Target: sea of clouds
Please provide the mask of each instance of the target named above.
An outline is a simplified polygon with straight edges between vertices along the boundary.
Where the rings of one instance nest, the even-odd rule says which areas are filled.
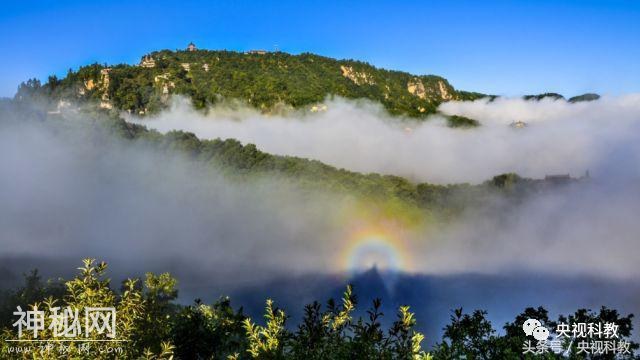
[[[518,98],[483,99],[471,102],[446,102],[438,108],[443,114],[465,116],[480,121],[481,126],[473,129],[456,129],[448,127],[443,117],[435,115],[422,122],[391,117],[378,105],[368,102],[356,102],[339,99],[326,101],[327,111],[316,113],[294,113],[284,116],[264,115],[248,108],[232,111],[223,106],[210,108],[206,113],[194,110],[185,98],[175,98],[170,109],[150,118],[128,118],[160,131],[181,130],[192,132],[201,138],[235,138],[244,143],[253,143],[266,152],[316,159],[335,166],[362,172],[374,172],[399,175],[416,181],[438,183],[481,182],[501,173],[515,172],[523,176],[539,178],[549,174],[570,174],[577,177],[589,171],[596,176],[609,176],[612,171],[636,178],[639,174],[640,152],[638,148],[640,132],[640,93],[617,97],[605,96],[598,101],[574,103],[546,98],[540,101],[528,101]],[[526,122],[527,128],[519,129],[509,125],[517,121]]]
[[[557,275],[580,275],[624,279],[635,279],[640,273],[637,263],[640,203],[639,171],[640,95],[605,97],[595,102],[570,104],[563,101],[506,99],[446,103],[439,108],[443,113],[464,115],[479,120],[483,126],[471,129],[452,129],[438,116],[421,123],[389,117],[380,107],[367,103],[336,100],[327,102],[328,111],[316,114],[296,113],[292,116],[267,116],[249,110],[210,109],[206,114],[194,110],[180,99],[169,110],[149,119],[128,119],[164,131],[179,129],[192,131],[202,138],[233,137],[268,152],[308,157],[357,171],[379,171],[431,182],[481,182],[501,172],[514,171],[526,176],[541,177],[551,173],[569,173],[577,177],[590,169],[592,181],[549,191],[513,204],[500,197],[494,201],[505,205],[473,208],[451,223],[406,230],[403,236],[413,262],[410,271],[439,275],[473,273],[498,274],[521,271]],[[303,191],[276,178],[245,182],[231,181],[214,169],[205,168],[178,154],[169,156],[134,142],[89,136],[70,141],[38,123],[17,121],[0,126],[0,236],[2,260],[29,258],[64,259],[66,265],[83,257],[105,258],[126,271],[170,271],[182,278],[184,286],[247,286],[281,274],[342,272],[337,259],[346,249],[350,237],[349,199],[336,194]],[[516,120],[529,124],[520,130],[509,125]]]

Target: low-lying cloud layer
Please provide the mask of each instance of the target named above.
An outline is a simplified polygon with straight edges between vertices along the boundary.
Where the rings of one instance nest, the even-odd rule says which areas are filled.
[[[89,133],[85,137],[70,139],[38,124],[21,124],[14,126],[0,126],[0,237],[2,258],[18,257],[72,260],[67,269],[74,269],[81,258],[90,257],[107,260],[125,271],[170,271],[191,276],[198,274],[208,281],[242,284],[264,280],[267,274],[315,271],[330,268],[333,248],[326,245],[326,240],[340,238],[339,229],[331,226],[335,215],[330,209],[340,209],[341,203],[328,194],[301,192],[296,187],[279,184],[276,178],[234,183],[217,172],[174,153],[159,153],[138,144]]]
[[[494,205],[471,209],[452,224],[407,230],[402,234],[412,265],[408,270],[424,273],[496,273],[519,271],[566,275],[576,274],[633,279],[640,275],[636,257],[640,250],[640,223],[634,220],[640,209],[638,132],[640,97],[634,95],[578,104],[548,101],[530,103],[515,99],[444,104],[441,111],[475,118],[484,124],[479,129],[448,129],[441,118],[422,123],[394,123],[378,107],[341,101],[328,102],[328,112],[300,118],[267,117],[245,109],[232,113],[213,110],[205,117],[182,104],[144,123],[163,130],[178,128],[196,132],[201,137],[237,137],[266,151],[311,157],[351,169],[405,174],[424,181],[452,182],[479,182],[501,172],[514,171],[530,176],[570,172],[577,176],[590,168],[593,178],[591,183],[557,189],[528,198],[518,205],[497,197]],[[199,286],[220,285],[215,292],[224,293],[227,286],[248,286],[280,274],[344,272],[337,260],[347,249],[352,224],[362,219],[349,217],[350,200],[334,194],[303,191],[276,179],[236,182],[176,154],[159,153],[135,143],[92,135],[69,140],[37,122],[0,125],[0,256],[5,259],[20,256],[77,259],[88,256],[105,259],[128,271],[172,271],[182,280],[181,284],[197,295]],[[530,124],[522,130],[508,126],[515,119]]]
[[[372,103],[335,100],[326,102],[327,111],[313,114],[296,113],[288,116],[265,116],[249,109],[233,112],[225,108],[213,108],[205,115],[192,109],[185,99],[176,99],[171,109],[151,119],[129,119],[162,131],[177,129],[193,132],[201,138],[235,138],[245,143],[253,143],[266,152],[311,158],[355,171],[395,174],[423,182],[445,183],[462,182],[479,183],[499,173],[516,172],[524,176],[541,178],[548,174],[569,173],[574,176],[582,176],[588,169],[594,176],[605,176],[612,171],[623,171],[625,176],[637,177],[640,173],[636,164],[640,163],[640,109],[640,93],[621,97],[604,97],[597,101],[571,104],[563,100],[544,99],[540,101],[527,101],[520,99],[499,98],[494,101],[450,102],[441,105],[440,109],[444,114],[465,116],[481,121],[482,127],[467,130],[449,128],[442,117],[434,116],[426,122],[400,121],[385,114],[381,107]],[[528,126],[519,130],[509,125],[518,121],[526,122]],[[610,165],[611,160],[615,162],[614,170]]]
[[[636,279],[640,274],[636,259],[640,249],[640,225],[635,219],[640,211],[640,184],[637,180],[632,182],[614,181],[609,183],[592,180],[592,182],[568,187],[563,187],[530,197],[523,203],[514,207],[508,206],[498,211],[483,209],[467,214],[453,225],[423,238],[423,242],[416,244],[421,260],[430,273],[442,274],[476,272],[480,273],[509,274],[520,271],[533,271],[533,273],[560,276],[585,275],[605,278]]]

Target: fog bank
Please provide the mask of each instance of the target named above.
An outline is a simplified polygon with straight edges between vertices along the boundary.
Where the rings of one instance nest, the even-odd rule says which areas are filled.
[[[563,100],[526,101],[519,98],[499,98],[494,101],[450,102],[441,105],[440,110],[444,113],[461,115],[481,121],[482,126],[472,129],[455,129],[447,127],[444,118],[436,115],[424,122],[393,118],[387,115],[379,105],[361,101],[356,102],[338,99],[326,102],[327,111],[307,114],[295,112],[287,116],[267,116],[247,108],[231,111],[226,107],[213,107],[206,114],[193,110],[186,99],[175,98],[170,110],[148,119],[128,119],[165,132],[176,129],[192,132],[202,138],[235,138],[245,143],[253,143],[266,152],[311,158],[355,171],[394,174],[422,182],[445,183],[464,182],[479,183],[499,173],[515,172],[523,176],[539,178],[549,174],[571,174],[578,177],[588,170],[595,176],[605,175],[611,170],[610,161],[615,157],[616,171],[623,171],[625,176],[638,176],[640,129],[640,93],[619,97],[604,97],[596,101],[571,104]],[[518,121],[526,122],[526,128],[516,128],[509,125]]]
[[[219,171],[175,153],[157,151],[138,143],[94,133],[69,138],[38,121],[0,124],[0,257],[4,259],[22,257],[60,259],[100,258],[128,271],[171,271],[190,289],[216,284],[218,294],[231,287],[246,287],[283,274],[343,273],[347,269],[342,259],[351,246],[354,223],[362,225],[349,196],[301,189],[278,177],[239,181],[222,175]],[[234,114],[242,120],[216,117],[215,109],[208,117],[179,106],[147,122],[159,124],[182,121],[214,136],[238,135],[257,138],[260,149],[269,151],[269,146],[340,154],[336,161],[361,161],[360,166],[414,169],[416,173],[433,169],[422,164],[433,162],[441,179],[484,180],[500,171],[491,162],[517,165],[540,174],[570,171],[565,167],[592,170],[593,180],[579,185],[556,188],[515,202],[499,196],[447,223],[404,229],[388,228],[390,238],[400,238],[405,248],[396,250],[410,260],[396,270],[440,275],[468,273],[498,274],[519,271],[539,273],[633,279],[640,275],[635,254],[640,253],[640,223],[634,220],[640,209],[640,189],[637,182],[638,160],[636,98],[625,112],[621,104],[595,103],[570,105],[543,101],[527,107],[560,107],[573,114],[559,120],[530,116],[526,129],[513,129],[497,116],[511,103],[520,104],[518,100],[448,104],[468,116],[475,114],[484,126],[471,130],[449,129],[437,118],[414,126],[412,133],[382,117],[380,109],[339,101],[329,103],[329,112],[296,119],[263,116],[247,111]],[[600,107],[621,109],[616,119],[587,118],[586,113]],[[525,153],[520,147],[549,152],[542,144],[555,148],[560,154]],[[574,114],[577,105],[586,118]],[[594,125],[599,121],[602,126],[597,134]],[[519,157],[527,158],[527,162],[513,161]],[[72,121],[91,121],[81,117]]]
[[[169,271],[184,272],[220,282],[241,284],[261,281],[275,273],[290,273],[328,270],[334,248],[327,246],[326,239],[339,239],[341,230],[332,225],[335,221],[333,209],[340,209],[343,204],[329,194],[303,192],[293,186],[281,184],[276,178],[243,182],[225,178],[215,169],[210,169],[176,153],[160,153],[142,145],[89,132],[86,137],[71,139],[39,124],[29,123],[0,127],[0,237],[1,243],[0,258],[23,257],[75,260],[67,266],[73,270],[83,257],[103,258],[126,271]]]

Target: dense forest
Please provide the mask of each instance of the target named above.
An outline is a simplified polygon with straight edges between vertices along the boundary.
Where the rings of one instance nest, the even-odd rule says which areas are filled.
[[[85,66],[72,70],[62,79],[52,76],[38,89],[55,101],[91,101],[105,108],[114,108],[142,115],[163,109],[170,94],[180,94],[190,97],[195,108],[202,108],[225,100],[236,99],[265,112],[273,112],[289,108],[304,108],[315,111],[315,105],[332,96],[338,96],[350,99],[369,99],[380,103],[392,114],[421,118],[436,111],[437,106],[445,100],[470,100],[485,96],[478,93],[457,91],[442,77],[431,75],[414,75],[404,72],[381,69],[360,61],[350,60],[338,60],[308,53],[293,55],[282,52],[251,53],[200,50],[190,51],[176,51],[162,50],[145,55],[138,65],[121,64],[112,66],[96,64]],[[16,96],[21,97],[26,89],[20,89]]]
[[[163,50],[144,55],[138,65],[120,64],[115,65],[97,64],[83,66],[76,70],[70,69],[63,79],[51,75],[44,84],[40,80],[32,79],[20,85],[14,98],[21,99],[37,96],[50,102],[50,106],[59,108],[74,103],[90,104],[103,109],[114,109],[142,116],[155,113],[167,107],[172,94],[188,97],[196,109],[203,109],[223,102],[247,105],[269,114],[286,112],[293,109],[304,109],[312,112],[325,110],[324,100],[336,96],[349,99],[368,99],[380,104],[392,115],[423,119],[436,112],[440,103],[455,100],[497,99],[495,95],[456,90],[445,78],[433,75],[415,75],[405,72],[382,69],[361,61],[351,60],[339,60],[309,53],[294,55],[282,52],[242,52],[214,50],[175,51]],[[477,120],[440,114],[446,117],[450,126],[466,128],[481,125]],[[555,93],[522,96],[524,100],[565,99],[562,95]],[[599,95],[589,93],[570,98],[569,102],[598,100]]]

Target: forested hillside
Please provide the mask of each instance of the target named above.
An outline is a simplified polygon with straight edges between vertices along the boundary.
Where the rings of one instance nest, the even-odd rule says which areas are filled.
[[[52,75],[44,85],[35,80],[20,88],[16,96],[19,98],[35,88],[55,101],[69,101],[88,100],[104,108],[114,108],[142,115],[157,111],[165,106],[170,94],[180,94],[190,97],[195,107],[200,108],[226,100],[239,100],[265,112],[274,112],[289,108],[304,108],[311,111],[322,111],[323,107],[318,104],[331,95],[352,99],[369,99],[380,103],[392,114],[419,118],[435,112],[440,103],[451,100],[474,99],[485,95],[477,93],[458,91],[444,78],[433,75],[415,75],[404,72],[381,69],[364,62],[352,60],[339,60],[307,53],[296,55],[280,52],[248,52],[196,50],[192,51],[175,51],[163,50],[144,55],[138,65],[121,64],[112,66],[95,64],[72,70],[61,80]]]

